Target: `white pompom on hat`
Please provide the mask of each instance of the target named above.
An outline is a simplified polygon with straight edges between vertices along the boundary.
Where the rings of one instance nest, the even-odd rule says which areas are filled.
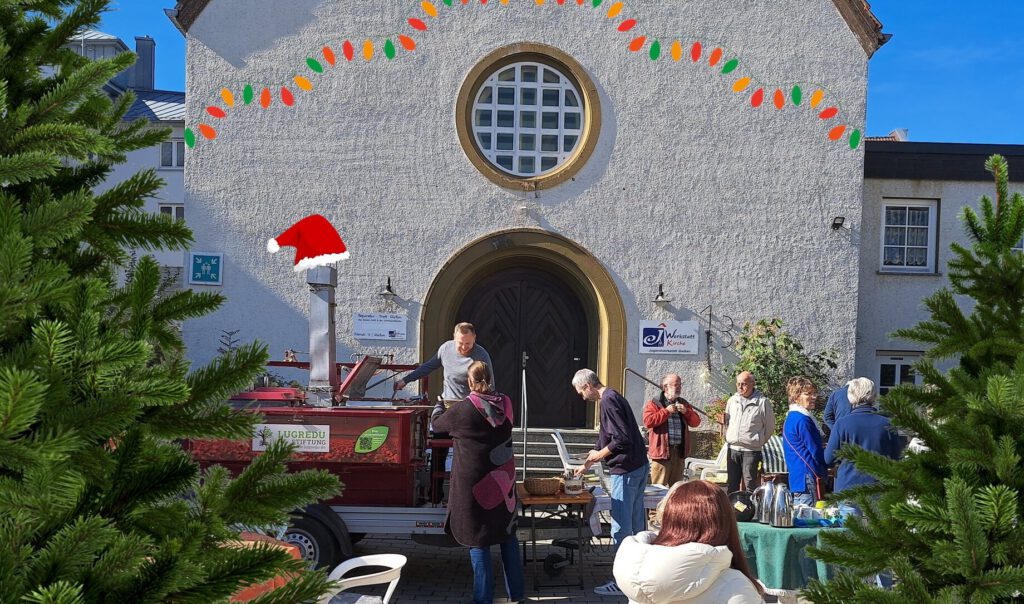
[[[348,258],[349,254],[344,243],[337,231],[325,217],[315,214],[304,218],[290,227],[275,238],[267,240],[267,252],[276,253],[283,246],[295,247],[296,251],[294,268],[296,272],[337,262]]]

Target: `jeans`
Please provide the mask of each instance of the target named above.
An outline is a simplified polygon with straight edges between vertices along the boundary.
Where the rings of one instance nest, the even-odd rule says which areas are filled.
[[[805,483],[803,491],[795,491],[792,493],[794,506],[802,504],[814,507],[816,501],[816,488],[815,477],[810,474],[805,474]]]
[[[632,535],[644,530],[646,514],[644,504],[644,492],[647,485],[650,466],[646,463],[640,467],[624,474],[610,474],[611,500],[611,532],[615,551],[625,537]]]
[[[474,576],[473,599],[474,604],[491,604],[493,600],[495,584],[490,547],[470,547],[470,556]],[[514,533],[500,544],[500,549],[505,580],[506,592],[512,602],[516,602],[524,598],[524,583],[522,561],[519,555],[519,543]]]
[[[745,490],[750,493],[759,486],[758,468],[762,455],[761,451],[745,451],[735,450],[730,447],[728,453],[727,460],[728,492],[732,493],[739,490],[741,472],[745,486]]]

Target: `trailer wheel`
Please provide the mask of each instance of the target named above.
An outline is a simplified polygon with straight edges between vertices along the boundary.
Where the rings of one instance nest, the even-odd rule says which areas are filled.
[[[284,541],[297,546],[300,552],[300,557],[308,563],[314,569],[325,568],[332,569],[342,561],[342,556],[338,545],[328,528],[320,522],[311,518],[300,516],[288,528],[284,536]]]

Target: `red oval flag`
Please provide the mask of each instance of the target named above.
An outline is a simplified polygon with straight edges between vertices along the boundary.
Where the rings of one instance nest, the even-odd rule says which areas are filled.
[[[627,19],[621,23],[618,27],[618,31],[623,32],[629,31],[631,29],[636,26],[637,22],[635,19]]]
[[[216,118],[224,118],[226,114],[221,108],[214,106],[209,106],[206,110],[210,115]]]
[[[415,18],[409,18],[408,22],[412,28],[421,31],[425,31],[427,28],[426,24],[422,20]]]
[[[692,45],[690,54],[692,62],[696,62],[700,59],[702,51],[701,43],[698,41]]]
[[[763,88],[759,88],[751,97],[751,106],[756,108],[760,106],[763,102],[764,97],[764,93]]]
[[[830,119],[836,116],[839,110],[835,107],[829,107],[822,111],[818,116],[822,119]]]
[[[294,103],[294,99],[293,95],[290,90],[286,87],[281,87],[281,99],[284,104],[291,107]]]
[[[354,52],[354,48],[350,41],[346,40],[343,45],[343,53],[347,61],[353,61]]]

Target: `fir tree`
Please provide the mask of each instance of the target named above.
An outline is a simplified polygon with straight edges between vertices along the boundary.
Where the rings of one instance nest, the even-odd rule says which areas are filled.
[[[209,313],[223,301],[219,295],[186,291],[159,296],[160,270],[151,256],[140,259],[127,283],[119,287],[112,276],[128,260],[127,249],[179,248],[192,242],[185,224],[144,212],[143,203],[163,185],[152,170],[143,171],[97,196],[92,190],[128,152],[160,143],[168,131],[151,129],[146,122],[122,123],[132,96],[109,100],[100,87],[135,60],[130,53],[92,62],[62,47],[75,32],[97,23],[108,0],[0,0],[0,603],[221,602],[241,587],[289,572],[293,579],[260,602],[301,602],[317,598],[328,584],[323,573],[308,572],[281,550],[265,546],[243,548],[227,546],[239,535],[233,527],[284,524],[291,510],[338,491],[337,479],[321,472],[285,473],[284,463],[292,450],[275,445],[234,481],[218,467],[203,473],[175,441],[186,438],[251,436],[256,416],[230,411],[223,399],[251,383],[267,359],[264,345],[242,345],[207,366],[191,369],[182,359],[183,344],[174,323]]]
[[[1021,602],[1024,594],[1024,414],[1024,254],[1012,249],[1024,234],[1024,199],[1019,193],[1009,196],[1007,166],[1002,156],[992,156],[985,165],[996,181],[996,203],[983,196],[979,214],[967,207],[962,218],[971,246],[951,245],[955,257],[949,263],[950,286],[925,299],[932,318],[895,335],[930,346],[930,350],[916,366],[927,386],[901,385],[882,398],[881,406],[896,426],[917,433],[929,450],[894,461],[848,446],[843,456],[879,479],[879,484],[858,488],[852,494],[866,511],[866,524],[851,523],[847,532],[823,532],[824,546],[814,555],[850,570],[829,584],[811,584],[805,593],[816,603],[898,603]],[[898,580],[894,590],[886,593],[857,579],[890,568]],[[945,374],[936,368],[936,362],[953,359],[958,364]],[[954,295],[969,298],[973,303],[963,310]]]

